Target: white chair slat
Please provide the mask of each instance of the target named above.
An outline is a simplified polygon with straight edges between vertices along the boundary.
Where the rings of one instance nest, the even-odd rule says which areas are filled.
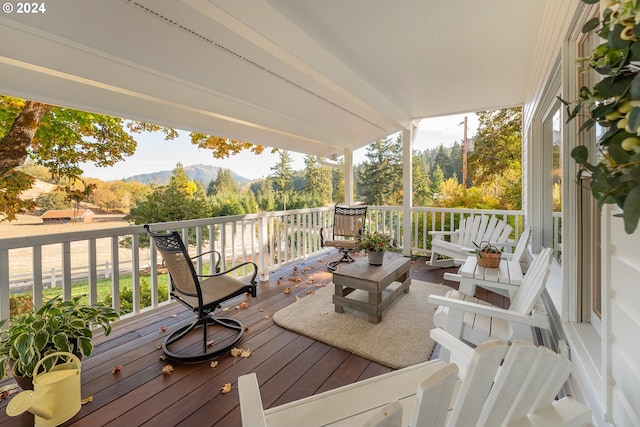
[[[477,227],[476,228],[473,236],[470,236],[470,240],[468,243],[469,246],[472,246],[474,242],[479,245],[481,241],[487,240],[490,230],[494,230],[496,223],[496,218],[493,216],[482,215],[478,218],[476,218]]]
[[[475,350],[468,367],[467,374],[461,386],[454,406],[450,416],[448,427],[461,427],[474,426],[481,412],[484,405],[484,399],[488,394],[493,384],[494,378],[502,360],[508,348],[507,344],[497,341],[488,341],[478,346]]]
[[[551,262],[552,248],[545,248],[537,255],[526,273],[519,290],[512,300],[508,310],[524,314],[529,314],[539,299],[544,289],[549,272]]]
[[[458,368],[455,364],[450,363],[433,374],[423,381],[418,387],[410,427],[428,426],[433,427],[444,427],[447,420],[448,412],[451,399],[458,376]]]
[[[527,387],[527,383],[532,367],[538,356],[538,350],[535,345],[516,340],[511,346],[503,364],[496,377],[495,382],[486,400],[483,410],[478,419],[477,427],[489,427],[500,426],[504,424],[508,421],[507,416],[519,392],[523,387],[537,395],[536,390],[531,390]]]
[[[537,409],[537,402],[543,402],[547,404],[552,401],[563,383],[558,384],[556,378],[566,378],[570,372],[564,372],[563,370],[565,363],[558,359],[558,355],[550,350],[540,347],[536,361],[530,368],[530,373],[526,384],[523,384],[514,401],[507,417],[510,420],[517,420],[526,416],[531,412]],[[555,388],[552,395],[549,395],[547,391],[552,384]],[[544,375],[538,374],[542,372],[546,373]],[[546,400],[541,400],[543,395]]]

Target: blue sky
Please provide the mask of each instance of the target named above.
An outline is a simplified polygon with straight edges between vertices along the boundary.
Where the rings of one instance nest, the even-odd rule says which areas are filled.
[[[259,156],[246,152],[224,159],[215,159],[209,151],[200,149],[190,143],[189,133],[181,130],[179,139],[165,142],[160,134],[135,135],[139,145],[134,155],[115,165],[107,168],[99,168],[89,164],[83,164],[84,176],[96,178],[107,181],[120,179],[139,174],[155,172],[163,170],[172,170],[179,161],[185,166],[195,164],[205,164],[223,167],[249,179],[256,179],[268,176],[271,172],[271,167],[277,162],[278,156],[267,151]],[[475,113],[464,114],[423,120],[420,125],[414,148],[420,150],[437,147],[441,144],[450,145],[456,141],[463,141],[463,119],[467,116],[469,129],[468,134],[469,138],[475,135],[478,124]],[[304,155],[292,152],[294,170],[300,170],[304,168]],[[354,152],[354,163],[360,163],[365,159],[366,147]]]

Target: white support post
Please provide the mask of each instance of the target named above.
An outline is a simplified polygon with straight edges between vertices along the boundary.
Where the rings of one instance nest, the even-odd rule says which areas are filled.
[[[353,151],[350,149],[345,149],[344,154],[344,193],[345,191],[344,198],[345,205],[350,206],[354,205],[354,190],[353,167]]]
[[[411,246],[412,224],[412,218],[411,214],[412,210],[412,149],[414,140],[417,134],[417,122],[412,122],[409,129],[403,130],[403,206],[403,256],[411,256],[412,244]]]
[[[267,225],[267,220],[261,216],[258,220],[258,248],[259,252],[258,257],[259,257],[260,281],[265,281],[269,280],[269,270],[267,266],[267,255],[269,251],[269,243]]]

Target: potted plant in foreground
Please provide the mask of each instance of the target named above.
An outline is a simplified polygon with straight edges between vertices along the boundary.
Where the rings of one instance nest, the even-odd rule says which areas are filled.
[[[582,167],[577,178],[586,170],[591,176],[590,186],[594,197],[601,204],[617,204],[623,211],[622,215],[626,233],[634,233],[640,219],[640,3],[636,0],[606,0],[600,3],[603,7],[601,14],[602,20],[597,17],[591,19],[583,27],[583,33],[594,32],[604,39],[603,43],[596,47],[589,57],[580,59],[584,70],[594,70],[603,77],[591,87],[583,86],[579,91],[579,97],[575,104],[561,101],[567,105],[569,120],[579,116],[582,111],[588,113],[580,130],[589,129],[597,124],[603,127],[604,133],[597,142],[598,156],[589,156],[589,149],[583,145],[573,148],[571,155]],[[600,0],[582,0],[590,5]]]
[[[382,265],[384,257],[384,252],[393,248],[393,244],[389,235],[376,231],[367,233],[357,236],[356,250],[364,250],[367,252],[370,265]]]
[[[22,389],[32,389],[31,382],[35,366],[44,356],[56,352],[69,352],[80,356],[89,356],[93,349],[91,326],[98,325],[103,326],[105,335],[111,333],[111,323],[120,316],[113,308],[101,305],[87,306],[80,303],[82,297],[78,296],[68,301],[64,301],[59,296],[45,302],[41,308],[9,320],[9,327],[5,330],[0,331],[0,379],[6,375],[9,367]],[[0,322],[0,329],[7,322],[6,318]],[[48,361],[54,362],[51,358],[44,362],[47,370],[52,366],[46,366]]]

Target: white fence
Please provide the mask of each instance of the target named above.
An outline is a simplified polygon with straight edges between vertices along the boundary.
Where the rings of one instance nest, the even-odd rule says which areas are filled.
[[[153,247],[147,248],[148,237],[142,225],[89,231],[4,239],[0,239],[0,319],[8,318],[10,309],[11,279],[17,275],[11,272],[11,260],[20,250],[29,252],[32,266],[30,278],[21,277],[22,287],[29,287],[35,307],[42,305],[43,291],[51,282],[51,269],[55,267],[59,292],[66,300],[75,295],[74,284],[84,282],[83,289],[90,304],[98,303],[98,284],[104,273],[105,258],[114,271],[108,278],[112,304],[116,311],[120,309],[121,278],[125,277],[131,282],[133,298],[131,313],[136,314],[147,308],[141,305],[141,271],[148,270],[151,299],[149,307],[156,307],[160,304],[158,291],[159,277],[163,276],[153,266],[161,262]],[[332,225],[334,209],[329,207],[199,219],[150,225],[154,231],[179,230],[193,255],[215,249],[221,253],[228,268],[249,259],[257,263],[261,279],[266,279],[271,271],[291,263],[300,261],[324,250],[320,245],[320,228]],[[515,232],[513,237],[517,239],[522,229],[523,215],[521,211],[482,210],[414,207],[412,211],[411,250],[416,253],[428,253],[430,246],[429,230],[454,230],[461,218],[473,214],[483,213],[499,216],[514,226]],[[392,235],[399,246],[403,247],[403,207],[369,206],[367,229],[383,231]],[[213,262],[212,258],[205,257],[196,263],[196,270],[201,273]],[[43,256],[43,248],[47,252],[55,251],[52,255]]]

